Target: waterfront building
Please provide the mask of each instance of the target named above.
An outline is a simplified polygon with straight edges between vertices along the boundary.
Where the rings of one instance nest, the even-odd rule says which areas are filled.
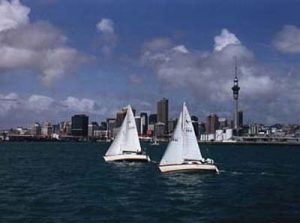
[[[112,118],[108,118],[106,121],[107,125],[107,135],[109,139],[113,137],[113,129],[114,129],[116,124],[114,123],[116,123],[116,119]]]
[[[206,133],[209,134],[215,134],[215,132],[219,127],[219,119],[217,115],[215,114],[211,114],[207,116],[206,125]]]
[[[117,112],[115,122],[115,127],[118,128],[121,126],[126,115],[126,111],[123,107],[122,111]]]
[[[194,129],[197,139],[199,138],[199,126],[198,119],[199,121],[198,117],[193,115],[192,117],[191,115],[192,124],[194,128]]]
[[[146,112],[142,112],[141,114],[140,112],[141,122],[141,126],[142,130],[141,131],[142,135],[145,135],[143,136],[147,135],[148,125],[148,114]]]
[[[31,134],[35,136],[37,136],[41,135],[41,128],[42,130],[40,123],[36,122],[32,125],[31,132]]]
[[[81,136],[83,137],[88,136],[88,124],[89,120],[88,116],[87,116],[83,114],[80,114],[72,116],[71,132],[73,136]]]
[[[149,117],[149,124],[156,124],[157,122],[157,114],[150,114]]]
[[[135,120],[138,134],[140,137],[142,134],[142,128],[141,117],[139,116],[135,116]]]
[[[91,122],[88,126],[88,135],[89,137],[93,137],[96,135],[93,133],[97,130],[99,130],[99,126],[97,122]]]
[[[226,118],[219,118],[218,122],[219,120],[219,127],[220,129],[224,129],[228,127],[228,123]]]
[[[50,122],[45,122],[42,128],[41,132],[43,136],[49,137],[51,136],[53,132],[52,131],[52,126]]]
[[[157,138],[164,138],[165,136],[165,128],[166,130],[165,125],[165,123],[161,122],[157,122],[155,125],[155,131],[154,133]]]
[[[168,111],[169,113],[168,107],[169,107],[168,103],[168,99],[164,98],[163,99],[157,102],[157,122],[162,123],[164,123],[165,128],[164,133],[167,134],[168,134],[169,130],[168,132]]]
[[[202,133],[203,135],[206,131],[205,124],[204,122],[198,122],[199,130],[199,137]]]
[[[60,125],[59,124],[56,124],[52,125],[52,134],[56,134],[59,135],[60,133]]]
[[[169,120],[168,123],[169,126],[168,127],[169,133],[173,133],[174,130],[176,126],[178,120],[176,119],[174,120]]]
[[[101,122],[100,126],[99,127],[100,130],[107,130],[107,122]]]

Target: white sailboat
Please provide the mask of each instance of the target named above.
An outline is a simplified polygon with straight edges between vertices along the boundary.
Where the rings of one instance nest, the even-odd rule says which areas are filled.
[[[138,136],[135,120],[132,109],[130,105],[128,105],[126,115],[120,128],[120,130],[116,137],[107,151],[104,157],[103,157],[106,162],[115,161],[142,161],[147,162],[151,160],[148,155],[142,153],[142,151]]]
[[[191,118],[187,109],[187,108],[184,102],[183,107],[182,112],[181,112],[176,126],[171,140],[168,145],[166,150],[160,162],[159,168],[161,172],[192,171],[213,172],[218,173],[218,169],[214,163],[213,159],[204,159],[201,154],[192,123]]]

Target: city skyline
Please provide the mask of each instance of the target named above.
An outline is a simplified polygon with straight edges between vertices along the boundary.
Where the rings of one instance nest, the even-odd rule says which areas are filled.
[[[297,123],[300,118],[300,101],[299,97],[300,75],[300,28],[298,10],[300,2],[292,1],[259,1],[239,2],[231,0],[225,2],[215,1],[150,1],[142,2],[134,0],[129,3],[117,1],[83,1],[37,0],[9,1],[5,0],[0,2],[0,83],[0,129],[21,126],[27,126],[36,121],[42,122],[51,121],[55,123],[68,119],[74,114],[85,113],[93,120],[99,121],[111,117],[124,106],[131,104],[139,111],[155,113],[155,103],[163,97],[168,98],[170,102],[169,109],[171,118],[176,117],[183,101],[187,102],[190,110],[202,120],[211,113],[215,113],[222,117],[233,117],[232,87],[234,75],[234,56],[237,60],[240,91],[239,98],[239,107],[244,111],[246,122],[253,122],[269,124],[280,123]]]

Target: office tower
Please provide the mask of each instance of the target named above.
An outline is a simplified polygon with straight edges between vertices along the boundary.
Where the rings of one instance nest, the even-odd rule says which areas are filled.
[[[94,133],[96,130],[99,130],[99,126],[97,122],[91,122],[88,126],[88,136],[90,137],[94,137],[95,136]]]
[[[224,129],[228,127],[228,122],[226,118],[219,118],[219,125],[220,123],[219,127],[220,129]]]
[[[100,126],[99,127],[100,130],[107,130],[107,122],[101,122]]]
[[[116,123],[116,119],[112,118],[108,118],[106,122],[107,124],[108,138],[112,138],[113,136],[113,130],[115,127]]]
[[[88,116],[87,116],[83,114],[78,114],[80,115],[76,115],[72,116],[72,118],[71,131],[73,136],[87,136],[88,134]]]
[[[176,119],[174,120],[169,120],[168,124],[169,126],[168,127],[169,133],[173,133],[176,126],[178,120]]]
[[[42,128],[42,135],[45,136],[50,137],[53,131],[52,126],[50,122],[45,122]]]
[[[219,119],[217,115],[215,114],[209,114],[211,115],[207,116],[206,125],[206,133],[209,134],[215,134],[215,132],[219,127],[219,123],[218,119]]]
[[[199,127],[198,120],[199,120],[197,116],[191,116],[192,124],[194,128],[195,133],[197,138],[199,138]]]
[[[140,114],[141,120],[142,132],[141,130],[142,135],[147,135],[148,125],[148,114],[144,112],[143,112]]]
[[[149,117],[149,124],[156,124],[157,122],[157,114],[150,114]]]
[[[135,116],[135,121],[137,129],[138,135],[141,136],[142,134],[142,128],[141,117],[139,116]]]
[[[41,128],[42,130],[40,123],[36,122],[35,122],[32,127],[31,130],[32,135],[37,136],[41,135]]]
[[[236,132],[236,135],[238,135],[238,131],[240,124],[239,126],[238,109],[238,100],[239,92],[240,88],[238,84],[237,70],[237,66],[236,59],[235,60],[235,73],[234,84],[232,88],[233,93],[234,105],[235,105],[234,108],[234,128]]]
[[[117,128],[121,127],[121,126],[126,115],[126,111],[128,110],[122,109],[122,111],[117,112],[115,122],[115,127]]]
[[[164,133],[167,134],[168,134],[168,99],[164,98],[163,99],[157,102],[157,122],[164,123],[165,125]]]

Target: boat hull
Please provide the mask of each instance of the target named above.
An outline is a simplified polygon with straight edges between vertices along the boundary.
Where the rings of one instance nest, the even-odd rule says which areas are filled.
[[[159,168],[162,173],[177,172],[200,172],[215,173],[219,173],[219,171],[217,167],[215,165],[211,164],[176,164],[172,165],[160,165]]]
[[[124,161],[145,162],[149,162],[150,160],[149,156],[144,154],[121,154],[123,155],[106,156],[103,157],[106,162],[111,162]]]

